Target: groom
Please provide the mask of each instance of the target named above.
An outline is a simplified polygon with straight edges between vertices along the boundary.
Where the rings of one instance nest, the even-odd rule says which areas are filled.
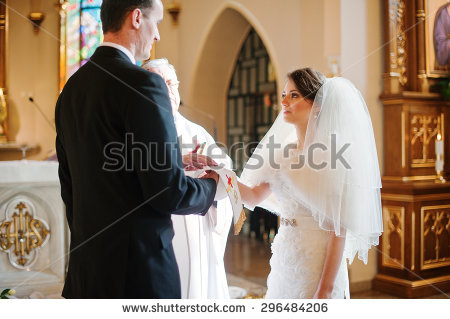
[[[216,190],[218,178],[217,173],[210,173],[203,179],[192,179],[185,176],[167,89],[161,77],[135,66],[135,60],[148,60],[153,41],[159,41],[158,25],[163,17],[163,6],[160,0],[103,0],[101,14],[105,42],[96,51],[89,62],[79,69],[68,81],[57,102],[56,115],[57,137],[56,141],[62,197],[66,205],[66,214],[71,233],[70,257],[67,277],[62,295],[67,298],[180,298],[180,279],[172,245],[173,232],[171,214],[205,214],[212,204]],[[203,163],[190,163],[197,166]]]

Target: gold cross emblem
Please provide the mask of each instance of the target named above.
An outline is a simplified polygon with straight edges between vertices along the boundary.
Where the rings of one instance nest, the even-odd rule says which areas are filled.
[[[12,213],[6,212],[6,219],[0,225],[0,250],[8,253],[11,264],[15,267],[20,269],[24,269],[32,265],[35,261],[37,257],[37,248],[42,247],[47,241],[51,232],[45,222],[34,217],[33,206],[25,203],[24,201],[20,201],[17,205],[13,206]]]

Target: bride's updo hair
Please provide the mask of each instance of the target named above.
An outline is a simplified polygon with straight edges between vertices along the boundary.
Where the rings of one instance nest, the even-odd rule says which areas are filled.
[[[310,68],[303,68],[291,72],[287,75],[289,79],[293,81],[296,87],[301,94],[304,98],[313,102],[315,98],[317,93],[324,83],[326,78],[323,73]]]

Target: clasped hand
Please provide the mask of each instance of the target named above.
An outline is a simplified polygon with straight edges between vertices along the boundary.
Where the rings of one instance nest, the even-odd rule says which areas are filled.
[[[183,166],[185,170],[190,171],[196,170],[198,169],[202,169],[206,166],[219,166],[216,162],[208,156],[194,153],[190,153],[182,156],[183,161]],[[212,170],[208,170],[198,178],[211,178],[215,180],[217,185],[219,180],[219,176],[216,172]]]
[[[185,170],[190,171],[204,168],[206,166],[216,166],[218,165],[214,160],[209,157],[208,156],[195,153],[188,153],[190,154],[183,155],[182,159],[183,163],[183,166]]]

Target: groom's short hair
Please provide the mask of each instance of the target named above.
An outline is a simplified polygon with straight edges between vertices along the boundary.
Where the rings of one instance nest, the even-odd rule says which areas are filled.
[[[147,9],[152,8],[155,0],[103,0],[101,7],[101,17],[103,33],[112,32],[116,32],[120,30],[127,15],[132,11],[136,9]]]

